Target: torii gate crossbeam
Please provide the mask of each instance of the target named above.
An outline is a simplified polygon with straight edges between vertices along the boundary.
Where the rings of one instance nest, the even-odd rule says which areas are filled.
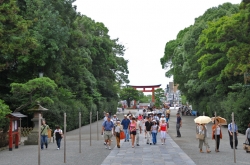
[[[144,89],[139,91],[146,92],[152,92],[152,102],[155,102],[155,95],[154,94],[155,88],[158,88],[162,85],[161,84],[157,85],[144,85],[146,86],[140,85],[127,85],[137,90],[137,88],[141,88]],[[134,103],[134,108],[136,108],[136,99]],[[151,90],[149,89],[147,88],[151,88]]]

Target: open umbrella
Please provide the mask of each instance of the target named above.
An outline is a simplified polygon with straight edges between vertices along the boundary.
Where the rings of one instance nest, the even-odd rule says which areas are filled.
[[[220,124],[223,125],[227,125],[227,120],[226,119],[219,116],[215,117],[212,117],[211,119],[213,123],[215,119],[218,119]]]
[[[195,117],[194,122],[197,123],[202,124],[206,124],[210,122],[211,122],[211,118],[207,116],[200,116],[196,118]]]

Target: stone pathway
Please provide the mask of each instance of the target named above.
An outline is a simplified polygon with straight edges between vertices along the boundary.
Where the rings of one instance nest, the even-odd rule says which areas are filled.
[[[170,165],[195,165],[195,164],[192,160],[172,139],[169,135],[167,135],[166,144],[162,146],[160,139],[160,134],[157,134],[157,142],[159,142],[155,145],[152,145],[146,144],[146,140],[144,136],[144,132],[142,130],[142,134],[140,134],[140,146],[135,146],[135,148],[131,148],[131,142],[124,142],[124,140],[121,140],[121,148],[114,147],[114,148],[102,163],[101,165],[165,165],[163,164]],[[142,113],[142,110],[140,110],[140,113]]]

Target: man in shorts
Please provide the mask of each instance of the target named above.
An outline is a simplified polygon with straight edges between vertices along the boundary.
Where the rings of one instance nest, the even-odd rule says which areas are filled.
[[[106,122],[105,120],[102,126],[102,134],[104,134],[104,137],[106,144],[105,148],[107,149],[109,146],[109,150],[111,150],[111,145],[112,131],[114,127],[114,125],[112,121],[111,122],[111,117],[109,116],[108,115],[107,120]]]

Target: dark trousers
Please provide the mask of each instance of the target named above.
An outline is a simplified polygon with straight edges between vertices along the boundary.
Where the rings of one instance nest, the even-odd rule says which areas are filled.
[[[180,124],[176,124],[176,129],[178,138],[179,137],[181,137],[180,128]]]
[[[233,148],[233,135],[230,135],[230,132],[228,131],[230,143],[231,148]],[[237,147],[238,143],[237,135],[236,132],[233,132],[235,137],[235,147]]]
[[[57,139],[56,138],[57,147],[60,149],[61,138]]]
[[[220,140],[220,135],[214,135],[214,138],[216,142],[217,150],[219,150]],[[216,136],[216,137],[215,138],[215,136]]]

